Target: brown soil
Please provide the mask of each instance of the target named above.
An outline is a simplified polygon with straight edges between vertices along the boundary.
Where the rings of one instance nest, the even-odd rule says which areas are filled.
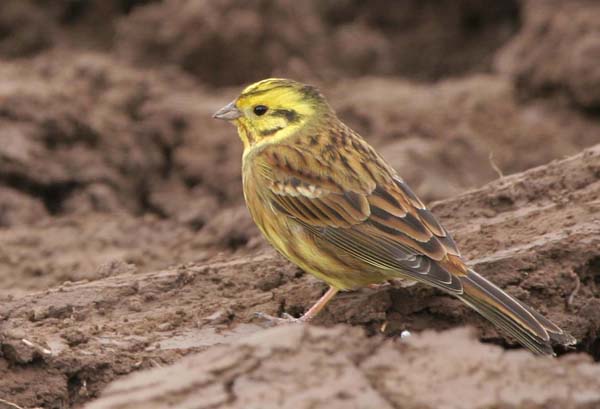
[[[593,32],[594,2],[560,2],[560,10],[581,20],[576,30],[542,2],[507,2],[495,9],[482,1],[406,2],[392,12],[382,3],[307,1],[101,1],[8,0],[0,16],[0,358],[0,409],[8,401],[25,408],[96,407],[190,407],[224,407],[538,408],[547,407],[590,408],[600,406],[598,368],[591,360],[600,360],[600,125],[595,111],[595,68],[567,55],[583,33]],[[281,258],[264,242],[244,207],[240,178],[241,146],[231,126],[213,120],[210,115],[239,92],[239,83],[274,74],[308,79],[321,87],[342,119],[364,135],[426,201],[440,200],[431,207],[454,234],[464,254],[479,272],[544,313],[577,337],[579,345],[556,362],[532,357],[508,340],[457,300],[420,285],[367,289],[338,296],[311,327],[264,329],[255,312],[300,314],[325,291],[325,286]],[[483,345],[456,326],[472,325]],[[403,329],[417,334],[407,342],[398,340]],[[536,35],[560,44],[551,51]],[[494,58],[501,73],[490,71]]]
[[[525,23],[521,34],[515,37],[499,55],[497,63],[500,70],[514,77],[521,94],[526,97],[557,97],[574,104],[591,113],[597,112],[600,108],[600,69],[598,65],[600,58],[600,3],[584,0],[550,2],[526,0],[524,9]]]
[[[325,290],[325,286],[280,258],[270,250],[260,250],[249,256],[214,255],[209,262],[189,263],[157,272],[141,273],[132,265],[121,262],[104,263],[86,282],[68,283],[43,292],[6,299],[1,308],[3,365],[6,372],[0,391],[26,406],[60,407],[61,402],[73,405],[95,397],[108,381],[132,371],[172,363],[183,355],[206,349],[215,344],[228,343],[263,330],[255,312],[300,314]],[[600,239],[600,145],[572,158],[499,180],[482,188],[436,204],[432,207],[453,231],[474,268],[538,309],[581,340],[579,348],[599,357],[597,338],[600,334],[599,295],[596,285]],[[415,332],[431,328],[444,329],[470,323],[481,329],[480,338],[507,346],[493,328],[456,300],[430,288],[418,285],[406,288],[393,286],[344,294],[335,299],[314,324],[327,326],[341,322],[365,328],[369,334],[382,333],[393,338],[406,329]],[[298,376],[302,377],[302,365],[297,365]]]
[[[183,408],[189,401],[214,408],[345,408],[349,407],[390,409],[395,408],[415,409],[420,408],[482,409],[489,408],[542,409],[551,407],[572,408],[593,408],[600,404],[600,392],[597,388],[600,369],[583,356],[570,356],[557,361],[537,360],[523,351],[504,353],[500,348],[475,342],[472,334],[465,330],[455,330],[439,333],[428,331],[402,342],[386,342],[379,338],[366,338],[359,330],[340,326],[328,329],[297,326],[264,331],[227,346],[217,346],[205,352],[183,360],[174,366],[140,373],[108,388],[104,397],[89,405],[88,409],[137,408],[162,408],[167,403]]]
[[[333,79],[345,76],[400,74],[421,80],[439,79],[448,76],[489,69],[494,52],[517,28],[519,21],[519,9],[516,1],[506,1],[493,6],[480,1],[434,1],[410,0],[390,9],[389,2],[378,0],[369,3],[353,0],[314,0],[298,2],[291,0],[247,1],[231,0],[209,3],[186,0],[168,0],[150,6],[137,9],[120,22],[117,38],[118,54],[129,60],[144,64],[174,63],[206,82],[217,85],[246,82],[273,74],[288,75],[303,79]]]

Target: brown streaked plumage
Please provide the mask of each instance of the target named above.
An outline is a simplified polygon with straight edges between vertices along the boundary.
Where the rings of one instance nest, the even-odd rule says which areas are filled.
[[[315,88],[286,79],[268,79],[247,87],[237,99],[216,113],[214,117],[234,121],[244,145],[243,168],[244,195],[252,217],[269,242],[286,257],[306,271],[327,282],[332,289],[301,318],[307,320],[316,315],[338,290],[346,290],[379,283],[396,278],[407,278],[431,285],[457,297],[534,352],[541,354],[553,354],[552,343],[570,345],[576,342],[574,338],[523,303],[510,296],[467,266],[451,236],[408,186],[368,143],[339,120],[324,98]]]

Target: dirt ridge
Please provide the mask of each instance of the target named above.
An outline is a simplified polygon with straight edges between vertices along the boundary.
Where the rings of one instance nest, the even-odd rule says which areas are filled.
[[[264,332],[254,314],[259,311],[274,314],[285,312],[299,314],[325,290],[325,286],[303,273],[270,250],[263,250],[251,256],[240,255],[233,259],[229,256],[203,263],[190,263],[164,270],[144,273],[118,263],[106,267],[104,279],[67,284],[50,290],[16,298],[0,304],[0,368],[11,371],[0,382],[0,395],[12,396],[23,405],[58,407],[63,404],[76,405],[97,396],[108,382],[132,371],[173,363],[184,355],[213,348],[214,344],[233,342],[250,334]],[[576,336],[581,343],[578,348],[597,357],[600,334],[599,296],[594,279],[599,275],[596,251],[600,243],[600,151],[599,145],[570,158],[498,180],[481,188],[435,204],[431,207],[455,235],[466,256],[478,271],[536,308]],[[468,323],[477,326],[480,338],[507,346],[492,327],[455,299],[420,285],[405,287],[394,286],[343,294],[334,300],[314,324],[328,326],[342,322],[362,326],[370,335],[382,333],[393,338],[405,330],[448,329]]]

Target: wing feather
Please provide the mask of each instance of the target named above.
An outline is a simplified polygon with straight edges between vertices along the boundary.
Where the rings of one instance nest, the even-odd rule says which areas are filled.
[[[467,269],[452,238],[433,215],[403,181],[378,157],[364,157],[351,161],[344,159],[328,161],[326,165],[322,161],[312,157],[306,150],[298,147],[277,145],[271,149],[267,148],[256,159],[262,183],[268,187],[266,197],[273,208],[298,221],[312,234],[317,242],[343,252],[369,266],[386,272],[393,278],[394,274],[407,276],[456,293],[462,292],[462,284],[458,277],[466,274]],[[361,172],[353,166],[364,166],[365,161],[369,163],[369,172]],[[375,154],[367,149],[358,151],[359,155],[367,156]],[[373,171],[374,166],[378,166],[378,172]],[[346,157],[340,152],[340,158]]]

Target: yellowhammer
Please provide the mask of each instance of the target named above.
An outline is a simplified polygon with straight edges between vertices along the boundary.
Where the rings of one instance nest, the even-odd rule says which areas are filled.
[[[553,354],[552,343],[572,345],[576,340],[533,309],[512,297],[468,267],[451,236],[400,177],[363,138],[340,121],[323,96],[314,87],[285,79],[267,79],[248,86],[237,99],[216,112],[213,117],[234,122],[244,146],[242,170],[245,199],[253,219],[269,242],[284,256],[303,269],[328,283],[331,289],[299,320],[306,321],[315,316],[338,291],[380,283],[397,278],[407,278],[434,286],[458,298],[534,352],[541,354]]]

